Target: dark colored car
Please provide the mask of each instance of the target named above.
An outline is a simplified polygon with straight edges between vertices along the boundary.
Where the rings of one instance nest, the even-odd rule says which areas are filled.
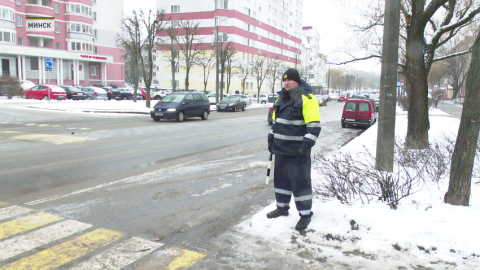
[[[352,99],[347,100],[344,107],[341,120],[341,124],[343,128],[350,126],[358,126],[369,127],[375,123],[376,119],[375,104],[373,100],[365,99]]]
[[[118,96],[115,96],[115,99],[120,100],[133,100],[133,96],[134,97],[130,89],[126,88],[118,88],[119,94]],[[137,97],[138,99],[138,94]]]
[[[185,118],[196,117],[201,117],[202,120],[207,120],[210,113],[210,105],[208,99],[205,94],[201,93],[180,92],[176,92],[167,95],[160,100],[155,104],[154,109],[150,113],[154,121],[158,121],[161,119],[175,119],[179,122],[185,121]]]
[[[61,85],[60,87],[61,87],[65,90],[67,97],[67,99],[78,100],[85,100],[87,97],[87,95],[80,89],[76,87],[70,86],[65,86]]]
[[[217,104],[217,111],[228,111],[230,110],[235,112],[239,110],[245,111],[247,104],[243,98],[239,96],[227,96]]]
[[[269,125],[272,125],[273,124],[273,120],[272,118],[274,110],[274,108],[272,107],[270,107],[268,113],[267,120]]]
[[[327,106],[328,100],[325,96],[321,95],[315,95],[316,99],[317,98],[319,105],[320,106]]]
[[[22,91],[21,97],[27,99],[41,99],[48,100],[53,99],[60,100],[64,100],[67,98],[66,93],[66,91],[62,88],[58,86],[52,85],[38,85]]]
[[[114,99],[118,99],[117,97],[121,96],[120,95],[120,91],[109,86],[105,86],[103,87],[99,87],[105,90],[107,92],[108,100]]]
[[[273,94],[268,94],[268,102],[271,103],[275,102],[278,97],[278,94],[272,95]]]

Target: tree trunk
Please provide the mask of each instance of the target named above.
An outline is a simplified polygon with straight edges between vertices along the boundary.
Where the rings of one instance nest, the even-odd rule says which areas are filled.
[[[465,99],[463,107],[461,120],[451,164],[449,188],[444,198],[445,203],[456,205],[468,206],[470,197],[472,172],[477,146],[480,124],[480,107],[477,105],[480,104],[480,31],[473,47],[472,57],[467,79]]]
[[[406,56],[405,73],[408,92],[407,93],[409,101],[408,118],[408,124],[406,140],[406,149],[423,149],[428,148],[428,131],[429,127],[428,112],[428,92],[427,71],[425,67],[423,31],[423,27],[419,26],[420,22],[412,21],[407,30]]]

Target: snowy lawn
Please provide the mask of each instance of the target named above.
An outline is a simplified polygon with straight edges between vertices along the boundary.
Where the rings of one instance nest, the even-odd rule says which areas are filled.
[[[443,203],[443,198],[448,188],[448,175],[438,183],[428,182],[420,187],[418,192],[400,201],[397,210],[393,210],[385,203],[379,202],[344,204],[333,198],[328,199],[317,196],[314,199],[312,220],[306,232],[298,233],[294,229],[299,217],[294,205],[290,208],[290,216],[269,220],[265,215],[276,208],[275,202],[240,224],[238,230],[284,247],[288,257],[295,251],[309,256],[300,256],[308,263],[324,262],[332,266],[345,265],[336,269],[480,269],[480,235],[476,228],[480,222],[480,188],[479,179],[472,179],[472,194],[469,207],[455,206]],[[434,143],[444,135],[455,138],[457,133],[460,120],[436,109],[429,111],[430,119],[429,141]],[[378,125],[374,125],[342,148],[340,152],[349,153],[353,156],[366,149],[375,154],[377,131]],[[396,140],[404,140],[407,129],[407,113],[397,107],[396,126]],[[321,170],[312,169],[312,183],[314,187],[324,181]]]

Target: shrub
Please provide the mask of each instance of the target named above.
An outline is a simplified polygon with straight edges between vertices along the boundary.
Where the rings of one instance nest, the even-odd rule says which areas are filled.
[[[401,106],[404,111],[408,111],[409,105],[409,100],[407,96],[400,96],[402,97],[398,97],[397,100],[398,104]],[[428,107],[429,109],[433,107],[434,107],[435,101],[435,99],[433,98],[428,98]]]
[[[1,77],[0,78],[0,94],[3,95],[7,95],[8,99],[10,99],[14,96],[16,95],[20,95],[22,91],[21,85],[19,80],[16,78],[8,76],[3,76]]]

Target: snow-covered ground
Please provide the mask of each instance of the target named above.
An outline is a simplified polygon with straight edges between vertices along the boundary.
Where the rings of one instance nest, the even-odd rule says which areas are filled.
[[[443,203],[443,197],[448,188],[448,177],[437,183],[427,182],[420,191],[400,201],[397,210],[392,210],[387,204],[379,202],[344,204],[335,199],[327,199],[318,197],[314,198],[312,221],[306,231],[301,233],[293,230],[299,217],[293,204],[288,217],[280,217],[276,219],[267,219],[265,214],[276,208],[275,202],[243,221],[232,229],[255,238],[264,243],[272,243],[280,253],[291,257],[294,252],[304,261],[306,266],[329,265],[328,269],[480,269],[480,233],[476,230],[480,220],[480,179],[472,179],[470,207],[454,206]],[[148,113],[151,108],[146,108],[144,102],[134,103],[130,101],[96,101],[92,102],[72,101],[37,101],[16,99],[8,100],[0,98],[0,103],[20,104],[24,103],[30,107],[58,110],[68,112],[79,112],[93,110],[101,110]],[[430,118],[429,141],[433,142],[440,140],[444,134],[455,139],[460,120],[437,109],[433,109],[429,112]],[[352,156],[366,149],[375,154],[377,125],[374,125],[342,148],[340,152],[350,152]],[[407,128],[407,114],[397,107],[395,138],[402,141],[405,137]],[[314,186],[318,186],[323,180],[322,173],[313,163],[312,181]],[[353,230],[351,224],[352,219],[358,224],[358,230]],[[248,107],[267,106],[271,105],[253,104]],[[248,246],[253,243],[245,243],[236,247]],[[318,139],[322,141],[322,133]]]
[[[314,214],[306,233],[299,233],[293,230],[299,217],[294,205],[290,210],[290,215],[271,220],[266,218],[266,214],[276,208],[275,202],[238,225],[237,230],[274,243],[278,246],[283,246],[286,255],[296,253],[303,257],[306,265],[327,264],[333,269],[480,269],[480,235],[477,230],[480,219],[480,179],[472,179],[470,207],[456,206],[443,203],[443,199],[448,187],[448,177],[438,183],[430,182],[423,186],[419,192],[400,201],[397,210],[392,210],[386,203],[376,202],[365,204],[358,202],[351,205],[343,204],[336,199],[315,198],[312,210]],[[440,139],[445,134],[455,139],[460,120],[436,109],[429,111],[430,119],[429,139],[431,143]],[[374,155],[376,146],[377,125],[374,125],[342,148],[340,152],[349,152],[353,156],[367,148]],[[396,139],[404,140],[407,128],[407,114],[398,107],[395,127]],[[314,169],[312,173],[312,185],[317,185],[323,181],[322,172]],[[358,230],[353,230],[350,223],[353,219],[358,225]]]

